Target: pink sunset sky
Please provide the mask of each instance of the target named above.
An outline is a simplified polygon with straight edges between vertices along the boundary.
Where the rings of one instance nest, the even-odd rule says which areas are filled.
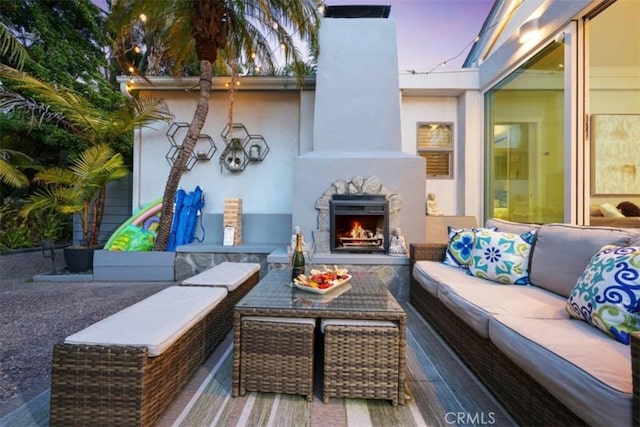
[[[493,0],[390,0],[379,2],[368,0],[327,0],[326,5],[349,5],[368,4],[391,5],[389,19],[395,20],[398,45],[398,63],[400,72],[411,70],[418,72],[427,72],[447,61],[443,69],[455,69],[461,67],[469,51],[472,42],[478,34],[494,2]]]
[[[327,0],[326,5],[353,5],[364,4],[391,5],[391,10],[389,18],[395,21],[397,34],[399,71],[413,70],[417,72],[429,72],[447,60],[447,64],[440,69],[456,69],[461,67],[469,51],[472,42],[478,34],[495,0],[388,0],[384,1],[368,0]],[[100,8],[106,9],[105,0],[93,0]]]

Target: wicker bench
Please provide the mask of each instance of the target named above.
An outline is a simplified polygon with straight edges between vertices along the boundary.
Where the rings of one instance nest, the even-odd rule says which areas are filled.
[[[50,426],[118,425],[137,426],[153,426],[195,372],[231,329],[234,305],[259,281],[260,269],[258,264],[247,264],[237,269],[230,265],[218,268],[223,280],[209,280],[219,282],[219,286],[172,286],[99,322],[67,338],[64,343],[55,345],[53,351]]]

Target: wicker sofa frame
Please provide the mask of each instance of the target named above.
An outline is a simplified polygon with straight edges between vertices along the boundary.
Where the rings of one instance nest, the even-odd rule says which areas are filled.
[[[411,275],[410,292],[410,302],[443,338],[461,359],[510,413],[519,424],[529,426],[539,426],[562,425],[579,426],[588,424],[551,394],[531,376],[525,372],[495,346],[490,340],[480,336],[438,299],[421,286]],[[632,334],[631,348],[634,396],[633,401],[633,426],[640,426],[640,333]],[[447,244],[410,244],[410,258],[411,272],[416,261],[422,260],[443,261]]]
[[[55,344],[53,351],[50,422],[51,426],[76,426],[99,425],[128,426],[153,426],[193,375],[220,342],[226,337],[233,324],[233,310],[236,304],[259,280],[260,271],[257,271],[223,299],[216,307],[172,344],[167,350],[155,357],[149,357],[147,347],[64,344]]]

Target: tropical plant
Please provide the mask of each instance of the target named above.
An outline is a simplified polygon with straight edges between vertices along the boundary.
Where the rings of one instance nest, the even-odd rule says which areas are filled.
[[[123,103],[123,96],[115,78],[115,62],[109,62],[107,50],[112,41],[104,30],[106,15],[92,0],[1,0],[0,5],[0,63],[24,71],[29,75],[52,85],[60,85],[70,89],[96,108],[101,109],[107,113]],[[84,138],[46,121],[39,124],[37,128],[31,126],[32,117],[27,114],[1,114],[0,118],[1,138],[0,147],[19,151],[31,157],[35,163],[47,166],[64,162],[67,156],[74,157],[87,147]],[[127,135],[119,139],[110,141],[110,145],[125,156],[125,160],[129,161],[131,138]],[[15,91],[10,80],[3,79],[0,83],[7,92]],[[32,94],[22,92],[27,98]]]
[[[54,242],[70,242],[72,231],[70,216],[62,214],[54,210],[44,210],[36,212],[26,217],[20,214],[22,204],[12,200],[5,199],[3,204],[0,205],[0,251],[22,248],[31,248],[40,246],[45,239]]]
[[[208,114],[214,63],[225,65],[235,75],[240,63],[263,64],[268,71],[274,69],[276,55],[273,48],[275,44],[282,46],[286,63],[292,64],[292,69],[299,78],[307,70],[301,54],[295,44],[295,35],[302,40],[309,41],[311,45],[317,45],[317,36],[320,0],[114,0],[109,18],[111,26],[117,34],[114,51],[126,69],[135,70],[134,66],[128,63],[127,55],[139,40],[134,39],[141,25],[140,17],[144,15],[143,30],[162,38],[154,43],[154,47],[164,47],[164,55],[172,58],[174,73],[179,73],[192,58],[198,58],[200,74],[199,85],[200,94],[190,126],[168,176],[163,197],[165,201],[174,200],[180,180],[195,146]],[[166,250],[173,218],[173,203],[164,203],[154,250]]]
[[[127,175],[129,171],[125,165],[121,154],[114,152],[112,148],[105,144],[88,147],[68,168],[53,167],[37,173],[34,181],[46,185],[27,198],[26,203],[22,210],[22,214],[26,216],[35,211],[46,209],[54,209],[63,214],[79,214],[82,230],[82,237],[81,244],[90,247],[97,246],[104,209],[106,185]]]
[[[26,155],[18,151],[0,148],[0,182],[4,183],[12,187],[21,188],[29,186],[29,181],[27,177],[19,168],[20,165],[25,166],[31,159]]]
[[[164,101],[152,98],[125,98],[120,105],[114,105],[113,112],[107,113],[94,106],[74,91],[61,86],[53,86],[0,63],[0,77],[11,80],[14,92],[0,89],[0,111],[7,112],[23,111],[32,115],[33,126],[46,121],[81,137],[89,147],[78,157],[68,169],[51,168],[36,174],[36,181],[47,186],[27,199],[28,203],[23,212],[27,214],[35,210],[54,207],[60,212],[71,214],[79,212],[83,230],[83,243],[92,246],[97,244],[102,217],[106,184],[125,175],[128,171],[124,164],[123,156],[110,147],[110,142],[124,135],[132,136],[134,128],[149,126],[160,120],[169,121],[172,117]],[[23,91],[33,96],[29,98],[17,91]]]

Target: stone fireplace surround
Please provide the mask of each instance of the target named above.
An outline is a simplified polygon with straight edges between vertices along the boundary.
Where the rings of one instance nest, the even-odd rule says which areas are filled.
[[[399,225],[399,214],[402,204],[402,196],[388,191],[377,176],[373,176],[365,178],[361,176],[355,176],[351,180],[337,179],[331,184],[316,201],[315,207],[318,212],[317,217],[317,229],[312,232],[314,243],[314,252],[321,253],[326,253],[330,252],[330,241],[332,237],[330,234],[330,206],[333,195],[377,195],[384,196],[389,203],[389,226],[388,235],[390,235],[392,230]]]

